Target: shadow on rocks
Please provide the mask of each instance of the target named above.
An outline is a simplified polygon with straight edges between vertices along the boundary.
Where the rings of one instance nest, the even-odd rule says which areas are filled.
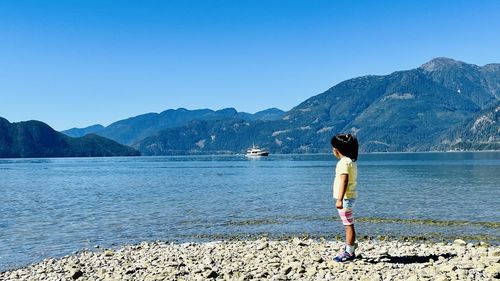
[[[377,258],[362,258],[363,261],[374,264],[383,262],[384,263],[405,264],[422,263],[426,263],[431,260],[437,261],[441,257],[445,259],[449,259],[458,256],[455,254],[450,254],[445,254],[438,255],[416,256],[391,256],[387,255],[381,256]]]

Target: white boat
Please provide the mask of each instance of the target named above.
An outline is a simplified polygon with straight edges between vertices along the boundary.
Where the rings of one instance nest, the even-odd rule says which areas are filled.
[[[253,145],[252,148],[249,148],[245,156],[248,157],[255,157],[268,156],[269,154],[269,152],[265,150],[261,149],[257,146]]]

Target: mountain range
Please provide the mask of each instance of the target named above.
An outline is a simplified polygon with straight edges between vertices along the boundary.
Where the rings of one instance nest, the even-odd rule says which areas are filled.
[[[308,99],[286,112],[273,108],[252,114],[237,111],[233,108],[218,110],[202,109],[198,110],[170,109],[160,113],[149,113],[118,121],[108,126],[96,125],[85,128],[74,128],[62,132],[80,141],[99,136],[110,139],[136,149],[143,155],[165,155],[242,153],[253,144],[269,149],[271,153],[318,153],[330,151],[329,142],[333,135],[339,133],[353,133],[359,138],[361,152],[447,151],[452,150],[500,150],[500,127],[499,123],[500,101],[500,64],[490,64],[479,66],[441,57],[432,60],[414,69],[399,71],[386,75],[370,75],[346,80],[315,96]]]
[[[500,150],[500,102],[497,102],[495,106],[482,111],[451,130],[441,138],[440,143],[443,148],[450,148],[454,150]]]
[[[24,158],[47,157],[91,157],[114,156],[137,156],[141,154],[138,151],[130,147],[122,145],[116,142],[94,134],[89,134],[83,137],[75,138],[70,137],[56,131],[46,124],[39,121],[31,121],[12,123],[3,118],[0,118],[0,158]]]
[[[84,128],[73,128],[62,132],[69,136],[76,137],[80,137],[90,133],[94,133],[114,140],[127,145],[132,145],[145,138],[166,129],[175,128],[183,126],[194,120],[198,120],[215,121],[225,119],[234,119],[252,121],[259,120],[268,121],[280,119],[285,112],[276,108],[272,108],[252,114],[237,111],[233,108],[228,108],[216,111],[208,109],[190,110],[180,108],[175,110],[171,109],[158,113],[148,113],[115,122],[106,127],[99,125],[94,125]]]
[[[442,151],[453,150],[500,150],[500,127],[498,121],[500,93],[500,64],[490,64],[483,66],[473,65],[447,58],[436,58],[415,69],[394,72],[388,75],[370,75],[347,80],[336,85],[321,94],[311,97],[289,111],[267,120],[250,120],[234,114],[229,118],[192,118],[143,138],[146,134],[128,143],[139,150],[144,155],[242,153],[253,144],[257,144],[268,149],[273,153],[317,153],[330,151],[329,140],[336,133],[355,133],[360,141],[360,151],[367,152]]]

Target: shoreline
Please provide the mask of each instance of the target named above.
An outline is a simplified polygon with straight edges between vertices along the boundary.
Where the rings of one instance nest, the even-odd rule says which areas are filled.
[[[25,160],[34,159],[77,159],[100,158],[138,158],[143,157],[150,158],[173,157],[203,157],[226,156],[245,156],[245,153],[220,153],[218,154],[178,154],[156,155],[147,155],[125,156],[81,156],[69,157],[65,156],[57,157],[29,157],[31,158],[24,157],[6,158],[0,157],[1,160],[14,160],[21,159]],[[441,154],[470,153],[495,153],[500,152],[500,150],[438,150],[434,151],[396,151],[364,152],[360,152],[359,155],[378,155],[401,154]],[[331,153],[325,152],[320,152],[316,153],[273,153],[269,155],[282,156],[291,156],[302,155],[306,156],[323,155],[331,155]]]
[[[361,240],[356,252],[358,256],[355,261],[344,263],[336,263],[332,259],[343,246],[343,242],[323,239],[316,240],[296,237],[288,239],[269,239],[264,237],[256,240],[227,240],[199,243],[143,242],[139,244],[122,246],[116,249],[97,248],[93,250],[82,250],[73,255],[55,259],[47,258],[40,262],[23,267],[0,272],[0,280],[186,280],[346,280],[350,279],[361,280],[490,280],[500,277],[500,247],[483,243],[468,243],[460,239],[450,243],[424,241],[414,242],[398,240]]]

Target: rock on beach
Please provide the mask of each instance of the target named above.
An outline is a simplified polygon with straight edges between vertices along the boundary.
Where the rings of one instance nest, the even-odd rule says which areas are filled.
[[[398,241],[386,241],[368,240],[360,242],[357,251],[358,259],[347,263],[336,263],[332,259],[343,246],[343,242],[322,240],[319,241],[295,238],[291,240],[271,241],[264,239],[245,241],[224,241],[204,243],[190,243],[178,244],[163,242],[144,242],[138,245],[125,246],[118,250],[98,249],[94,251],[86,251],[58,259],[47,259],[27,267],[1,272],[0,280],[145,280],[149,281],[164,280],[367,280],[495,280],[500,278],[499,247],[485,244],[473,244],[462,241],[447,244],[443,243],[414,243]]]

